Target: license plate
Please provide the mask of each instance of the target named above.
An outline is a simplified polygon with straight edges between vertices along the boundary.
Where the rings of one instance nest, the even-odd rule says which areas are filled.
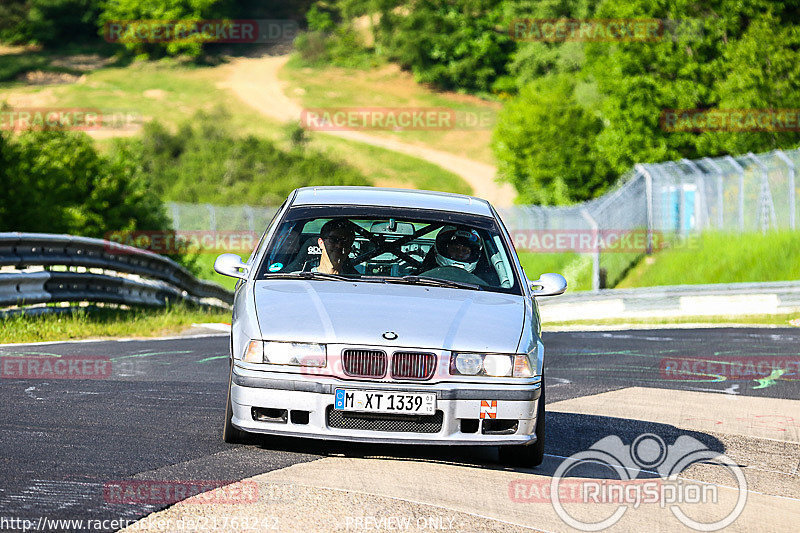
[[[409,393],[335,389],[335,399],[334,408],[338,410],[349,411],[384,413],[417,414],[434,415],[436,407],[436,393]]]

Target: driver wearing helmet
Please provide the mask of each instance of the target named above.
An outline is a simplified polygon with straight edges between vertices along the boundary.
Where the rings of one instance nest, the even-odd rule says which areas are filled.
[[[472,273],[475,269],[480,258],[482,249],[482,242],[476,230],[452,228],[444,228],[437,236],[435,243],[435,255],[436,263],[442,267],[456,267]]]

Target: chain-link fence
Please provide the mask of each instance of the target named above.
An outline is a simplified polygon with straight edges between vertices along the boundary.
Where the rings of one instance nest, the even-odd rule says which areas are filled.
[[[172,218],[173,229],[180,231],[245,231],[254,232],[260,235],[265,229],[277,210],[277,207],[258,207],[245,205],[235,206],[222,206],[207,204],[197,204],[169,202],[167,206],[168,213]]]
[[[536,258],[535,270],[546,269],[548,264],[563,271],[574,289],[596,289],[615,286],[643,255],[671,246],[680,246],[702,231],[765,232],[774,229],[795,229],[799,214],[796,199],[799,192],[794,168],[800,163],[800,150],[702,159],[637,165],[611,193],[587,202],[567,207],[517,206],[498,209],[525,264],[532,257]],[[276,207],[228,206],[170,203],[168,207],[176,230],[248,231],[260,234],[274,215]],[[529,272],[533,277],[542,272]]]
[[[525,253],[571,254],[576,257],[570,268],[583,268],[591,273],[591,290],[615,286],[642,255],[671,246],[689,246],[693,235],[710,230],[743,233],[795,228],[799,214],[796,199],[799,192],[794,168],[800,163],[800,150],[741,155],[637,165],[615,190],[594,200],[568,207],[518,206],[500,209],[501,215],[512,234],[518,251]]]

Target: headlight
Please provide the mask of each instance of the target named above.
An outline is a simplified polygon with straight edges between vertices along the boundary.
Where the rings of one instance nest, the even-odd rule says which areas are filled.
[[[251,340],[247,347],[243,358],[244,362],[313,367],[324,367],[326,363],[326,345],[322,344],[282,342]]]
[[[467,353],[465,354],[458,354],[454,356],[455,360],[455,367],[458,373],[466,375],[476,375],[481,372],[483,365],[483,357],[478,354],[471,354]]]
[[[497,354],[487,354],[484,358],[484,371],[486,375],[500,377],[507,377],[512,375],[513,363],[513,356]]]
[[[534,351],[531,355],[521,354],[488,354],[466,353],[453,353],[451,357],[450,371],[451,375],[505,377],[533,377],[535,367],[531,365],[530,357],[536,358]]]

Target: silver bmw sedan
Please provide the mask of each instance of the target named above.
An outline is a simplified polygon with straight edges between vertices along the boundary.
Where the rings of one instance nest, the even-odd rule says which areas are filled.
[[[226,442],[242,442],[252,433],[369,442],[500,446],[501,459],[510,465],[535,466],[542,462],[545,435],[543,362],[544,352],[536,297],[562,294],[567,283],[559,274],[543,274],[537,282],[527,280],[505,227],[493,207],[483,199],[447,193],[363,187],[310,187],[295,190],[278,211],[246,264],[234,254],[222,254],[215,262],[215,271],[240,279],[235,292],[231,334],[231,367],[223,437]]]

